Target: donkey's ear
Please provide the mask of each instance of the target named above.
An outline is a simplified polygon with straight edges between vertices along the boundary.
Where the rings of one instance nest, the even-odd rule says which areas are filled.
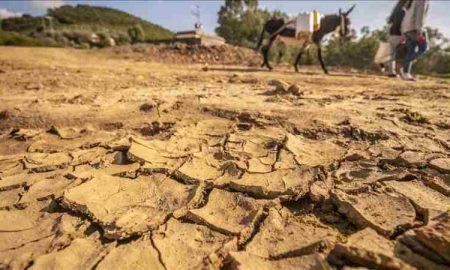
[[[356,5],[355,3],[345,14],[347,16],[352,12]]]

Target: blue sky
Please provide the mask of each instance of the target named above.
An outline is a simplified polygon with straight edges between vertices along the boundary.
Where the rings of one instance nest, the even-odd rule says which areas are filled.
[[[217,0],[189,1],[181,0],[177,1],[173,0],[109,1],[105,0],[101,1],[81,1],[59,0],[44,1],[40,0],[32,1],[26,1],[20,0],[10,1],[0,0],[0,17],[4,14],[10,15],[14,13],[27,13],[35,15],[39,15],[44,14],[47,8],[67,4],[75,5],[80,3],[111,7],[119,9],[138,16],[174,31],[188,30],[192,29],[195,19],[191,12],[195,5],[199,5],[201,13],[201,19],[207,32],[213,32],[217,24],[217,13],[223,1]],[[358,4],[352,15],[352,26],[358,30],[367,25],[372,29],[382,27],[392,7],[395,3],[395,0],[337,1],[304,1],[300,0],[282,1],[265,1],[259,0],[259,6],[270,10],[278,9],[293,15],[299,12],[315,9],[324,14],[332,13],[336,13],[339,8],[347,9],[353,4]],[[427,22],[428,25],[439,28],[444,33],[446,37],[450,38],[450,1],[446,0],[435,0],[431,2],[431,7]]]

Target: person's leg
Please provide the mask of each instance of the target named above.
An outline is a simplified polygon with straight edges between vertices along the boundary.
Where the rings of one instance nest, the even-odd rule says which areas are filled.
[[[396,60],[394,60],[396,59],[392,60],[389,66],[389,72],[388,76],[391,77],[396,77],[398,76],[396,70]]]
[[[388,61],[389,65],[388,76],[391,77],[397,77],[396,66],[396,61],[398,45],[400,44],[401,40],[401,36],[390,36],[389,39],[391,50],[390,55],[391,53],[391,59],[389,63]]]
[[[406,74],[410,74],[412,67],[412,62],[417,58],[418,54],[416,50],[418,44],[417,39],[417,33],[416,31],[412,31],[405,34],[406,40],[406,47],[407,51],[406,56],[404,60],[403,71]]]
[[[388,76],[395,74],[395,55],[394,57],[395,52],[394,51],[396,50],[392,47],[392,43],[391,45],[391,49],[390,54],[391,56],[390,60],[383,64],[383,66],[387,66],[388,70]]]

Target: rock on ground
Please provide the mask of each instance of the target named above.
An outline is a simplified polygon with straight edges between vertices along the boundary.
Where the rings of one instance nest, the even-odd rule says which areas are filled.
[[[391,195],[383,192],[368,191],[357,194],[349,194],[339,190],[332,191],[332,199],[338,208],[339,212],[347,216],[350,221],[361,228],[370,227],[383,235],[388,236],[393,235],[397,230],[410,228],[413,224],[416,218],[416,213],[414,208],[408,199],[398,194]]]
[[[419,269],[431,268],[434,269],[449,269],[450,265],[450,216],[448,213],[440,216],[431,222],[427,226],[419,228],[400,237],[396,245],[396,255],[403,260]]]
[[[96,269],[102,270],[117,269],[124,269],[122,270],[130,269],[141,270],[150,269],[161,270],[165,269],[163,264],[159,260],[159,254],[157,250],[153,247],[150,239],[143,238],[132,242],[128,244],[119,246],[111,250],[98,265]]]
[[[152,241],[155,247],[159,252],[161,260],[166,269],[197,269],[208,256],[232,239],[229,236],[216,232],[205,226],[188,223],[182,223],[174,219],[170,219],[165,225],[163,225],[156,230],[152,236]]]
[[[195,187],[183,185],[163,175],[143,176],[133,180],[105,175],[98,175],[86,183],[65,192],[63,199],[63,204],[66,208],[79,213],[102,225],[105,231],[105,237],[112,239],[116,239],[125,238],[134,235],[143,233],[164,223],[172,212],[187,205],[195,192]]]
[[[403,195],[411,201],[414,205],[418,213],[422,215],[426,223],[437,216],[441,215],[449,210],[450,202],[450,198],[434,190],[429,188],[421,182],[415,180],[410,182],[398,181],[392,181],[386,182],[386,185],[390,187],[398,193]]]
[[[339,234],[336,230],[330,229],[319,221],[316,217],[310,215],[300,216],[295,216],[284,208],[280,210],[273,208],[269,210],[269,215],[260,226],[259,230],[250,243],[246,247],[247,252],[258,256],[270,259],[277,259],[289,257],[307,255],[326,248],[336,241]]]
[[[219,232],[229,235],[239,235],[246,227],[251,226],[256,219],[260,209],[263,207],[264,201],[260,201],[244,196],[240,193],[223,191],[218,189],[213,189],[209,195],[208,201],[206,205],[197,209],[190,209],[186,217],[191,220],[199,224],[204,224]]]
[[[285,270],[296,269],[315,270],[322,269],[331,269],[327,262],[323,258],[321,255],[316,254],[298,257],[289,258],[278,260],[268,260],[252,254],[244,252],[231,252],[230,255],[230,264],[229,269],[242,270],[246,270],[257,269],[261,270],[278,269],[287,269]]]

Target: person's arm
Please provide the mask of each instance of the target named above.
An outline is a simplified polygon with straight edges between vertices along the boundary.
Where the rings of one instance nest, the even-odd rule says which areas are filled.
[[[398,15],[400,8],[401,10],[400,3],[399,1],[394,8],[391,14],[388,19],[388,23],[390,23],[390,24],[394,22],[395,16],[399,16]]]

